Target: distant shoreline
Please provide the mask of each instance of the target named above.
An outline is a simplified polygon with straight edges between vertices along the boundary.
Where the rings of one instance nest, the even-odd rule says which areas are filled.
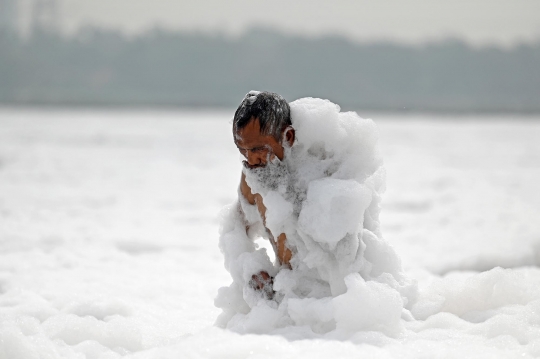
[[[288,101],[307,96],[326,98],[346,109],[401,113],[509,113],[540,114],[540,42],[506,49],[497,47],[475,48],[459,40],[446,40],[421,46],[408,46],[389,43],[357,44],[339,36],[315,39],[286,35],[266,29],[254,29],[238,38],[229,38],[196,33],[153,31],[134,38],[128,38],[117,33],[94,29],[89,29],[78,37],[68,38],[49,33],[38,33],[27,39],[0,36],[0,106],[28,106],[113,107],[234,108],[249,90],[266,90],[279,93]]]

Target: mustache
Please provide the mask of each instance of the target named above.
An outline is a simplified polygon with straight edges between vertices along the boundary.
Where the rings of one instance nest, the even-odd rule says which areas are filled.
[[[252,170],[260,168],[264,168],[265,166],[266,165],[259,164],[255,165],[251,165],[245,160],[241,162],[246,169]]]

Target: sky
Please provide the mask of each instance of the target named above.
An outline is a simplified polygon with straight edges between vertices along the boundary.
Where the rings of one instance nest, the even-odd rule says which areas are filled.
[[[331,1],[295,0],[276,0],[272,1],[252,0],[202,0],[196,1],[162,0],[57,0],[59,10],[60,26],[65,33],[72,34],[86,24],[118,29],[130,34],[136,34],[157,26],[168,29],[216,32],[237,35],[254,26],[272,27],[285,32],[309,36],[342,35],[357,41],[368,41],[387,40],[409,43],[419,43],[449,37],[461,38],[473,44],[482,45],[489,44],[510,45],[520,42],[530,42],[540,39],[540,0],[335,0]],[[19,0],[21,23],[28,23],[32,0]]]

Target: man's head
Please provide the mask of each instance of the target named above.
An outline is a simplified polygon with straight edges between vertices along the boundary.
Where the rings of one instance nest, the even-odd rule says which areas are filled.
[[[242,155],[247,159],[244,162],[247,167],[251,168],[264,167],[270,161],[276,157],[282,161],[284,154],[284,146],[292,146],[295,138],[295,132],[291,125],[290,110],[289,106],[285,99],[276,93],[266,92],[250,91],[245,97],[235,113],[233,124],[234,141]]]

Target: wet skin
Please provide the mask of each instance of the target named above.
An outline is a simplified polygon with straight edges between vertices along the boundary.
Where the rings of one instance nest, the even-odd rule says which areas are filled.
[[[259,120],[252,118],[248,124],[243,128],[234,133],[235,144],[245,159],[243,162],[245,166],[252,169],[265,166],[276,157],[280,160],[283,160],[284,154],[284,149],[281,141],[277,141],[273,136],[261,134]],[[276,256],[281,264],[290,267],[290,261],[292,257],[292,253],[287,246],[287,238],[283,232],[277,235],[266,229],[273,244]],[[245,179],[245,175],[242,173],[240,185],[240,192],[250,205],[256,205],[258,209],[264,224],[266,228],[266,217],[265,219],[266,208],[261,195],[257,193],[253,194]],[[272,282],[271,277],[265,272],[261,272],[252,276],[252,284],[255,289],[263,290],[267,286],[271,286]],[[288,127],[282,131],[282,137],[291,147],[294,142],[295,134],[293,127]]]

